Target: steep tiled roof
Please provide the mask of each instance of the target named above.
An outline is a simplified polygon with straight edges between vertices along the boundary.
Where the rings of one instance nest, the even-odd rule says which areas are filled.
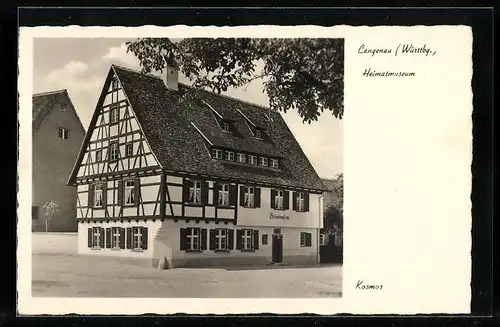
[[[45,118],[57,102],[61,95],[67,90],[63,89],[64,90],[59,90],[55,91],[36,94],[32,95],[32,124],[33,132],[37,130],[41,123]]]
[[[179,92],[167,89],[161,78],[113,65],[107,79],[107,85],[114,70],[132,107],[152,149],[164,169],[257,182],[318,190],[324,190],[324,185],[279,113],[269,111],[262,107],[202,90],[195,99],[179,101],[179,97],[189,86],[179,83]],[[278,170],[269,168],[245,165],[212,158],[206,146],[206,139],[215,146],[274,157],[282,158],[282,169]],[[221,130],[210,106],[231,123],[234,133],[226,133]],[[264,131],[264,139],[260,140],[253,137],[243,115]],[[273,122],[267,121],[266,114],[271,114]],[[74,170],[70,183],[74,177]]]

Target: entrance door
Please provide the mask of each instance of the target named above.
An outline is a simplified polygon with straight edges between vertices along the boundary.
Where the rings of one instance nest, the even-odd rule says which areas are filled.
[[[273,234],[272,245],[272,259],[273,263],[281,263],[283,259],[283,235],[281,234]]]

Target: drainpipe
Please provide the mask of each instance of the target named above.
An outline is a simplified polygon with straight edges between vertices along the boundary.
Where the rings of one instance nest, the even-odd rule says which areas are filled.
[[[323,214],[323,195],[322,193],[319,197],[318,206],[318,226],[319,228],[317,230],[317,242],[316,240],[317,246],[317,263],[320,263],[320,229],[322,228]]]

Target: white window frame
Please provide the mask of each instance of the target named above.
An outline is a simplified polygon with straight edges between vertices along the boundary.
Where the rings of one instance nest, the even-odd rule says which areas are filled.
[[[246,186],[244,189],[245,193],[244,194],[244,206],[252,208],[255,207],[255,188],[252,186]]]
[[[101,234],[101,229],[98,227],[93,227],[92,230],[92,236],[93,234],[92,243],[92,248],[101,249],[100,244],[101,237],[105,237],[102,235]]]
[[[189,202],[195,204],[201,204],[201,181],[195,180],[196,181],[191,181],[193,182],[193,186],[190,187],[189,198]]]
[[[300,232],[300,246],[302,247],[306,247],[306,233],[304,232]]]
[[[110,110],[110,124],[113,124],[118,122],[120,118],[120,107],[118,106],[114,107],[111,107]]]
[[[121,232],[120,227],[112,227],[112,231],[111,229],[112,235],[112,248],[117,249],[121,248],[120,247],[120,240]]]
[[[65,129],[66,128],[59,127],[58,135],[59,139],[61,139],[65,140],[69,138],[69,130]]]
[[[110,153],[109,156],[109,160],[111,161],[115,161],[119,159],[119,146],[118,142],[114,141],[115,142],[110,142],[109,149]]]
[[[305,211],[305,193],[303,192],[298,192],[297,194],[296,203],[296,207],[297,211],[301,212]]]
[[[228,230],[223,228],[221,229],[216,229],[217,233],[215,236],[215,249],[221,251],[227,250],[227,240]]]
[[[223,151],[219,149],[213,149],[213,154],[214,158],[219,159],[223,159]]]
[[[246,155],[243,153],[237,153],[237,162],[242,163],[246,163]]]
[[[260,164],[261,166],[265,166],[267,167],[269,163],[268,160],[268,158],[264,157],[260,157]]]
[[[200,241],[201,237],[200,235],[201,233],[199,228],[188,228],[187,241],[187,250],[190,251],[196,251],[200,249]]]
[[[133,156],[134,151],[133,147],[133,143],[126,143],[125,148],[125,155],[126,157],[130,157]],[[129,154],[129,150],[130,148],[130,152]]]
[[[95,158],[96,162],[101,162],[102,160],[102,150],[100,149],[98,150],[96,150]],[[98,157],[98,153],[100,154]]]
[[[96,208],[101,208],[104,206],[103,199],[104,201],[103,192],[103,183],[97,183],[95,184],[94,185],[94,192],[93,207]]]
[[[253,165],[257,165],[257,156],[253,155],[249,155],[249,163]]]
[[[277,159],[271,159],[271,167],[274,168],[279,168],[279,160]]]
[[[326,235],[324,233],[320,233],[320,236],[319,243],[321,246],[325,245],[325,243]]]
[[[225,206],[229,206],[229,184],[220,184],[221,188],[218,192],[218,205]]]
[[[226,132],[229,132],[230,131],[230,127],[229,123],[225,121],[221,121],[220,125],[222,130]]]
[[[133,227],[132,232],[132,250],[137,250],[142,249],[142,242],[143,238],[142,231],[142,227]]]
[[[253,248],[253,230],[249,229],[244,229],[242,233],[242,250],[252,250]]]
[[[276,193],[274,201],[275,201],[275,209],[279,210],[283,210],[284,208],[284,191],[282,190],[275,190]]]
[[[136,197],[135,190],[135,181],[132,179],[126,179],[123,184],[124,190],[125,205],[134,205],[135,203],[135,195]]]
[[[232,161],[234,161],[235,157],[235,156],[234,152],[230,151],[225,151],[225,160]]]

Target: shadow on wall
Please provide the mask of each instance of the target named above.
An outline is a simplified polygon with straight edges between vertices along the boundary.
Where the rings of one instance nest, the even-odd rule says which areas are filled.
[[[49,233],[41,232],[32,232],[32,253],[64,253],[77,254],[77,233],[65,233],[47,232]]]

